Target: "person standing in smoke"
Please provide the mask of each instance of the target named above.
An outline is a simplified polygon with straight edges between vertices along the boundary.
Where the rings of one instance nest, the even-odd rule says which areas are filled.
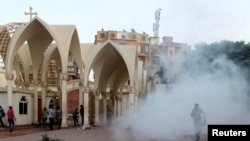
[[[191,113],[191,117],[193,118],[193,122],[195,131],[196,141],[199,141],[203,125],[204,125],[205,115],[204,111],[200,108],[198,103],[196,103]]]

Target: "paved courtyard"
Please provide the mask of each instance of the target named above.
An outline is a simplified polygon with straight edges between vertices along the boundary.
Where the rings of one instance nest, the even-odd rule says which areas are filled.
[[[79,127],[81,126],[75,126],[77,127],[72,126],[67,129],[63,129],[59,130],[56,129],[52,131],[50,131],[46,128],[35,126],[24,126],[22,127],[16,127],[14,131],[11,134],[8,129],[9,128],[1,129],[0,130],[0,141],[38,141],[42,139],[42,135],[46,133],[47,133],[48,136],[53,138],[57,138],[63,141],[159,141],[159,140],[153,139],[149,139],[138,133],[136,134],[133,133],[129,130],[125,129],[117,129],[113,128],[107,127],[92,127],[92,128],[88,130],[84,130]],[[180,138],[174,140],[163,140],[165,141],[193,141],[194,139],[192,135],[188,136],[184,136]],[[205,136],[203,136],[201,141],[207,141]],[[119,134],[117,131],[119,130]]]

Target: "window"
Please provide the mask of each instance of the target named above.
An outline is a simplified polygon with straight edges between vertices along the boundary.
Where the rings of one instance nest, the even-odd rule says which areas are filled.
[[[152,54],[156,54],[157,53],[157,49],[153,48],[155,49],[152,49]]]
[[[19,114],[23,115],[24,114],[28,114],[28,109],[27,111],[28,107],[28,102],[25,96],[22,96],[19,103]]]
[[[52,86],[56,86],[58,83],[58,79],[57,78],[53,78],[49,77],[48,79],[47,77],[48,81],[47,79],[48,85]]]
[[[141,46],[141,53],[146,53],[146,51],[145,46]]]
[[[20,71],[23,71],[23,67],[21,63],[20,62],[19,67]]]
[[[143,37],[142,35],[142,41],[145,41],[146,40],[144,35]]]
[[[115,38],[115,34],[113,33],[111,33],[111,38]]]
[[[103,33],[101,33],[101,38],[105,38],[105,34]]]
[[[124,35],[122,35],[122,39],[125,39],[127,37]]]
[[[156,57],[152,58],[152,62],[155,66],[156,65],[160,64],[160,58],[159,57]]]
[[[132,37],[132,39],[136,39],[136,35],[133,34]]]

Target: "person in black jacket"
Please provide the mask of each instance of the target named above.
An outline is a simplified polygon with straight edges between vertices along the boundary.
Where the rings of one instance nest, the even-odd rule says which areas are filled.
[[[4,128],[4,124],[2,120],[3,117],[5,117],[5,113],[2,107],[1,106],[0,104],[0,122],[2,127]]]
[[[80,105],[80,113],[82,121],[81,124],[82,126],[84,122],[84,109],[83,105]]]

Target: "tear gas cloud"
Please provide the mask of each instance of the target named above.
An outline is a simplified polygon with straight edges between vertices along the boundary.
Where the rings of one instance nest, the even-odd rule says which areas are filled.
[[[240,68],[231,61],[227,60],[226,56],[222,54],[217,56],[213,56],[213,50],[208,51],[207,49],[200,49],[195,51],[194,51],[177,62],[175,62],[172,70],[178,73],[179,78],[178,80],[169,91],[157,89],[155,94],[149,94],[145,101],[141,101],[138,110],[129,116],[123,116],[121,121],[117,124],[118,128],[114,128],[117,136],[120,136],[119,130],[128,125],[131,129],[131,132],[141,136],[157,139],[169,139],[184,135],[193,135],[194,131],[193,126],[193,122],[191,116],[191,111],[193,108],[195,103],[199,103],[201,107],[206,114],[207,124],[250,124],[249,99],[247,95],[249,92],[249,85],[245,78],[245,74],[244,69]],[[202,132],[207,133],[207,127],[204,127]],[[207,57],[213,58],[213,61],[207,61]]]

